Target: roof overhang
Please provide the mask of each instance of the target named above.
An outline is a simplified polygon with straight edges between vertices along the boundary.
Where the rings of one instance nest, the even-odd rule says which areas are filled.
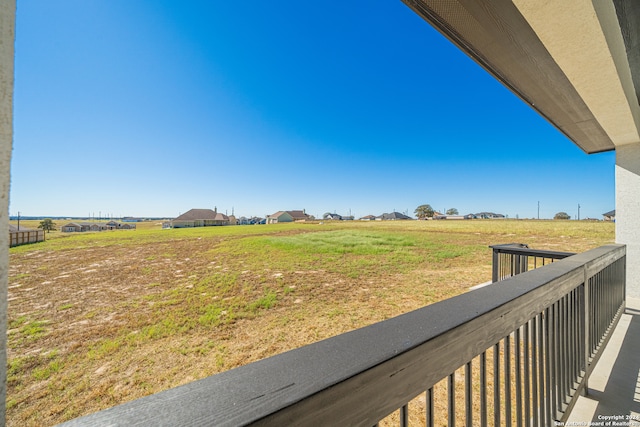
[[[587,153],[593,153],[614,150],[617,146],[640,142],[640,108],[636,83],[640,81],[640,3],[633,0],[512,0],[402,0],[411,8]]]

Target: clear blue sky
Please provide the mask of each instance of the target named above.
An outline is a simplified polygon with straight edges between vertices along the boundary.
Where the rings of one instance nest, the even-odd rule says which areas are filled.
[[[14,131],[10,215],[52,215],[175,216],[192,208],[214,208],[241,216],[263,216],[279,210],[304,209],[317,217],[328,211],[359,216],[394,211],[412,214],[419,204],[430,203],[437,211],[455,207],[462,213],[492,211],[520,218],[537,216],[538,200],[541,217],[548,218],[563,210],[575,217],[579,203],[581,217],[596,217],[614,208],[614,152],[588,156],[447,41],[399,0],[363,3],[332,0],[324,2],[279,1],[274,2],[123,0],[20,0],[17,11]]]

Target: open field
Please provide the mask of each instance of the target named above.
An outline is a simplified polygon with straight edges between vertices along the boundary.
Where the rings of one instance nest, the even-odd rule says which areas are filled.
[[[579,252],[614,241],[613,223],[566,221],[484,221],[349,222],[216,227],[162,230],[159,223],[138,223],[138,229],[87,233],[49,233],[45,242],[10,249],[7,425],[50,425],[185,383],[315,341],[379,321],[467,291],[469,287],[491,279],[491,244],[522,242],[534,248]]]

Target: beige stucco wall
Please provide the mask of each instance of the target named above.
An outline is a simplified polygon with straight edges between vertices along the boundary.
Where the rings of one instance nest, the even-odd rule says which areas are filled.
[[[553,58],[563,71],[616,146],[616,242],[627,244],[627,296],[640,297],[640,228],[638,224],[640,211],[640,113],[626,52],[613,2],[585,0],[543,0],[534,2],[527,0],[513,0],[515,4],[528,21]]]
[[[542,0],[538,1],[524,0],[513,0],[516,6],[527,20],[553,58],[566,75],[607,134],[616,145],[634,143],[640,140],[640,108],[637,102],[626,53],[613,2],[607,1],[577,0]]]
[[[6,387],[6,365],[7,295],[9,255],[8,251],[9,243],[9,220],[8,216],[9,208],[10,166],[13,135],[13,98],[14,64],[15,18],[16,0],[0,0],[0,425],[4,425],[5,417]]]
[[[616,242],[627,244],[627,295],[633,297],[640,297],[640,230],[639,224],[640,212],[640,143],[618,146],[616,152]]]

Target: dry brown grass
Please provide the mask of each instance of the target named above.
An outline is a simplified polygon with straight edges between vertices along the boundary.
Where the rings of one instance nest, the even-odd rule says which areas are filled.
[[[166,389],[419,308],[427,304],[464,292],[470,287],[490,279],[491,255],[487,245],[520,241],[537,248],[581,251],[613,241],[613,225],[600,223],[517,221],[412,222],[394,223],[360,223],[227,227],[192,230],[160,230],[160,223],[140,224],[138,230],[63,236],[58,231],[47,235],[47,242],[12,249],[10,254],[7,425],[50,425]],[[382,235],[381,252],[369,252],[369,245]],[[363,243],[353,249],[346,246],[349,239]],[[313,239],[325,235],[330,242]]]

